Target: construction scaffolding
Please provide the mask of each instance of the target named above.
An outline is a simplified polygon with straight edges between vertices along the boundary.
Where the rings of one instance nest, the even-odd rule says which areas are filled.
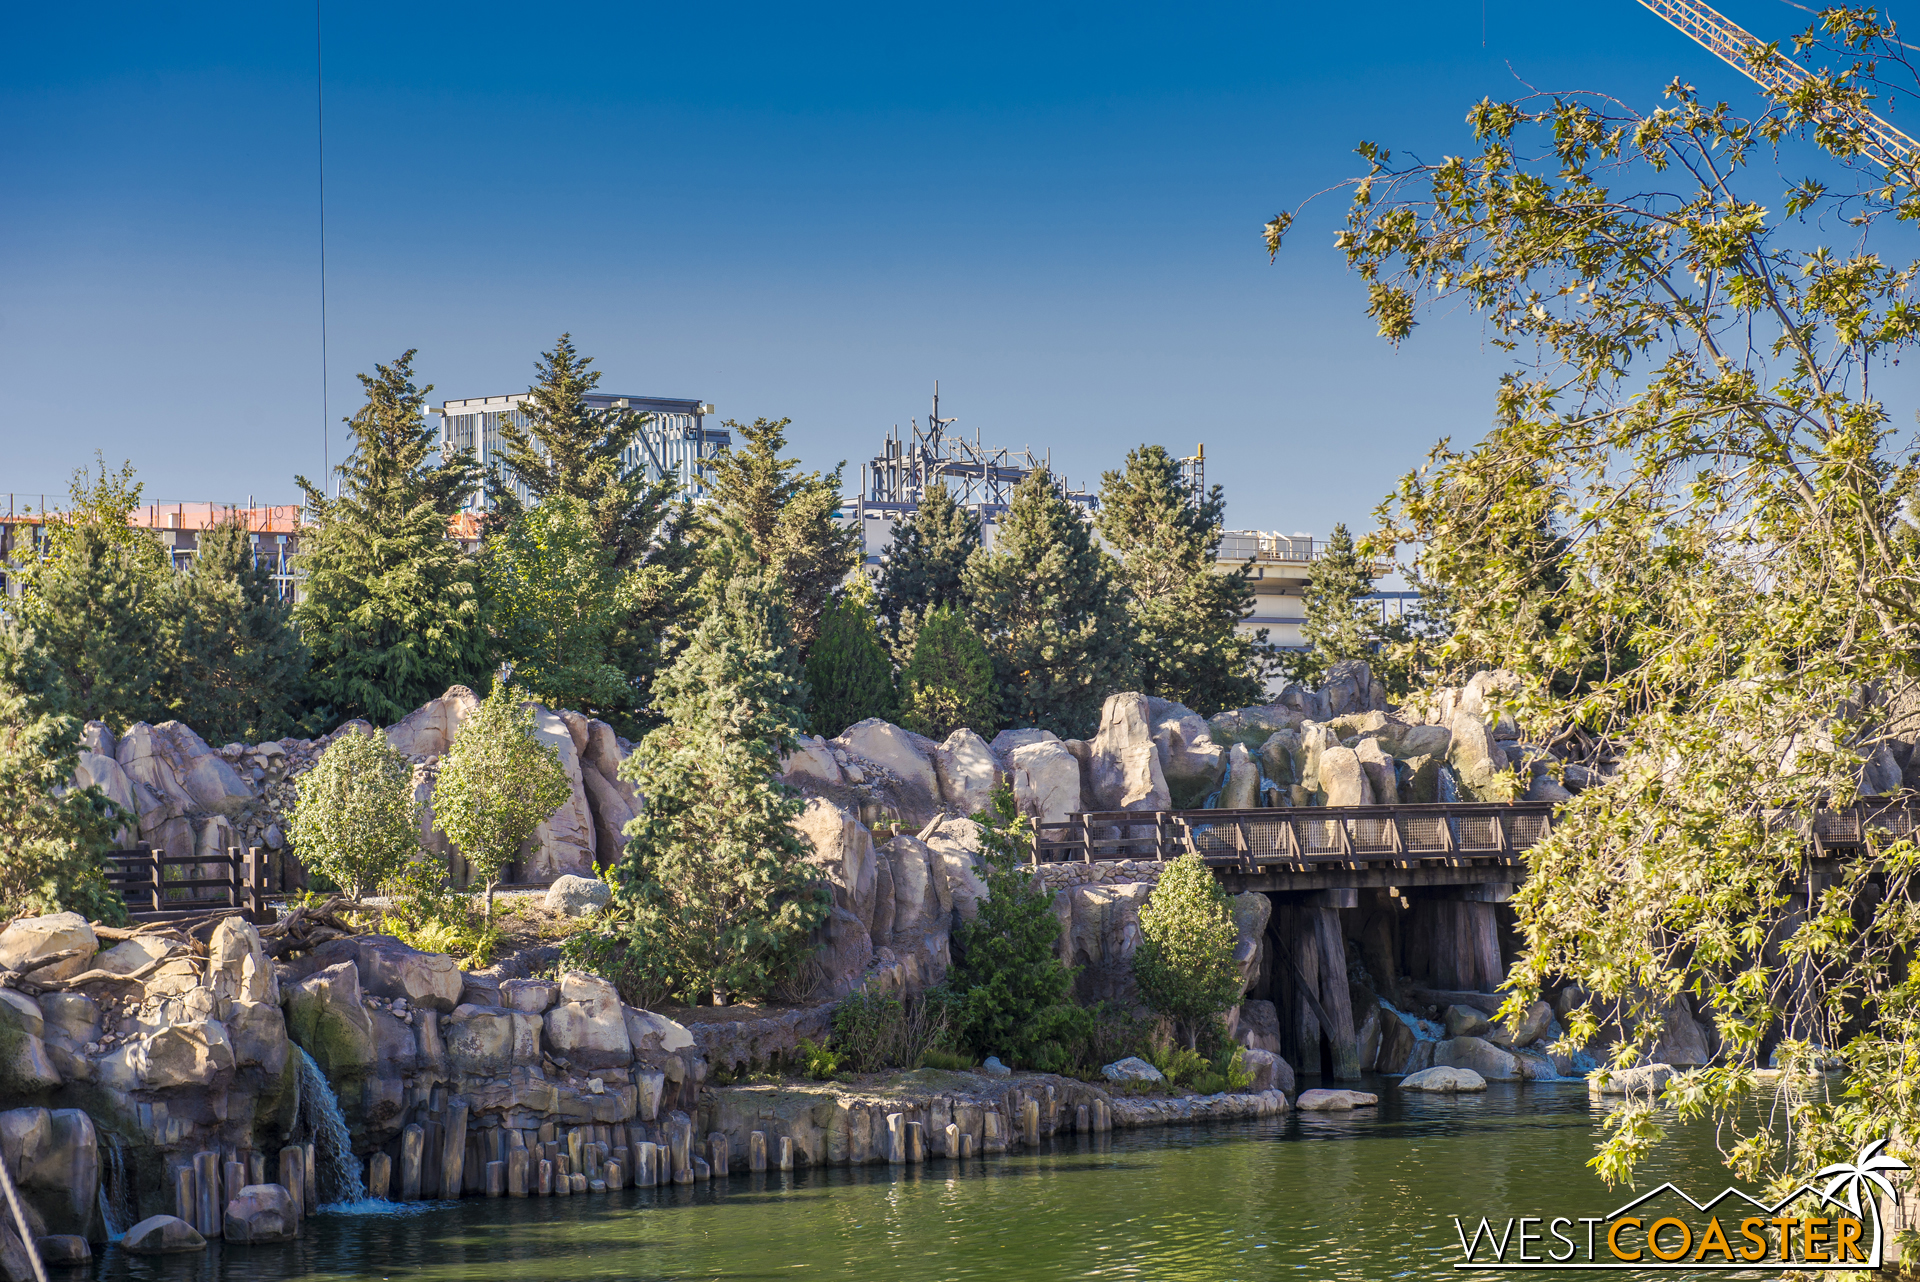
[[[943,482],[959,504],[976,512],[986,527],[994,524],[1006,512],[1014,488],[1036,469],[1051,470],[1050,453],[1038,456],[1029,448],[1016,451],[982,446],[978,433],[972,443],[949,431],[958,419],[940,416],[938,382],[925,426],[910,420],[911,437],[903,436],[897,426],[886,437],[881,454],[862,466],[860,493],[852,502],[852,516],[864,534],[869,520],[896,522],[915,512],[928,489]],[[1063,485],[1064,498],[1090,511],[1099,506],[1096,495]],[[884,542],[891,530],[881,532]]]

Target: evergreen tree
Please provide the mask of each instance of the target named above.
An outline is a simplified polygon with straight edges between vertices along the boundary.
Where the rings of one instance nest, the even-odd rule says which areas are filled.
[[[1109,546],[1120,558],[1141,688],[1148,693],[1179,702],[1206,716],[1260,701],[1272,653],[1263,629],[1255,637],[1238,634],[1235,625],[1253,609],[1249,566],[1222,574],[1216,569],[1225,505],[1221,486],[1199,496],[1179,477],[1178,462],[1159,445],[1129,451],[1124,470],[1104,472],[1097,528]]]
[[[912,652],[912,632],[931,610],[942,605],[963,607],[965,599],[962,577],[968,558],[983,545],[980,517],[958,503],[943,482],[937,482],[925,492],[915,512],[895,527],[880,576],[876,611],[888,621],[897,652],[904,661]]]
[[[225,522],[201,533],[190,569],[175,578],[170,643],[173,714],[213,742],[260,742],[283,737],[296,729],[295,714],[307,667],[306,648],[292,625],[292,605],[280,599],[269,571],[257,563],[249,531],[238,522]]]
[[[485,885],[485,924],[492,925],[494,890],[504,870],[540,825],[571,798],[571,786],[557,748],[536,737],[533,706],[502,677],[477,710],[463,721],[439,770],[433,794],[435,826],[445,834]]]
[[[376,365],[376,376],[359,375],[369,400],[348,423],[355,450],[341,467],[338,499],[299,476],[313,524],[305,531],[298,560],[307,577],[294,616],[312,653],[310,689],[313,700],[335,721],[362,715],[376,722],[393,722],[456,683],[472,682],[487,669],[487,648],[477,563],[448,538],[450,522],[480,479],[471,450],[431,462],[436,436],[421,414],[430,387],[414,386],[411,349],[391,365]]]
[[[744,440],[706,464],[710,479],[709,500],[698,510],[700,550],[707,569],[708,592],[714,596],[736,575],[761,573],[785,586],[794,637],[802,655],[811,647],[830,595],[858,562],[861,531],[840,526],[835,516],[840,502],[841,468],[827,474],[798,472],[798,459],[780,457],[789,420],[757,419],[748,427],[729,420],[725,425]]]
[[[1289,679],[1308,685],[1317,684],[1334,662],[1371,657],[1378,641],[1380,627],[1377,609],[1362,599],[1372,591],[1372,577],[1345,524],[1336,524],[1323,552],[1313,564],[1305,596],[1305,620],[1301,630],[1308,649],[1286,653],[1281,664]]]
[[[953,604],[934,605],[917,631],[911,657],[900,677],[903,727],[941,741],[963,726],[991,740],[999,728],[998,699],[994,684],[992,662],[985,645]]]
[[[1241,971],[1234,957],[1238,936],[1230,902],[1214,876],[1197,855],[1188,853],[1167,864],[1140,915],[1141,940],[1131,963],[1140,994],[1153,1010],[1171,1019],[1190,1050],[1221,1039],[1220,1015],[1240,1000],[1243,987]]]
[[[758,576],[744,575],[724,584],[681,656],[659,681],[660,707],[667,718],[622,765],[621,774],[648,798],[644,813],[629,824],[616,895],[629,925],[622,968],[636,987],[693,996],[710,992],[716,1004],[764,995],[792,971],[810,932],[831,912],[831,892],[806,862],[807,846],[791,824],[802,808],[796,793],[778,781],[782,753],[790,752],[801,729],[803,686],[785,671],[768,641],[784,631],[782,591]]]
[[[1112,558],[1096,544],[1088,520],[1062,494],[1047,469],[1036,469],[1017,486],[991,552],[982,549],[970,559],[962,581],[994,663],[1003,725],[1046,729],[1066,739],[1090,734],[1104,698],[1132,680],[1124,598]]]
[[[993,792],[989,809],[976,814],[988,894],[980,900],[977,916],[954,933],[954,957],[947,984],[962,1000],[962,1034],[977,1054],[1009,1056],[1018,1067],[1057,1072],[1066,1066],[1089,1024],[1088,1015],[1070,1000],[1075,971],[1060,964],[1056,952],[1061,926],[1052,906],[1052,894],[1029,874],[1025,864],[1034,840],[1030,820],[1016,813],[1011,790],[1003,785]]]
[[[97,460],[97,475],[90,479],[85,469],[76,470],[71,481],[69,511],[46,519],[46,540],[39,559],[27,566],[20,612],[36,633],[39,646],[60,673],[62,707],[84,720],[102,719],[122,730],[134,722],[164,719],[165,638],[173,577],[166,552],[149,532],[130,526],[128,519],[142,492],[129,463],[113,475]]]
[[[615,569],[615,550],[600,540],[586,501],[558,493],[519,515],[486,549],[483,561],[496,656],[513,665],[514,677],[548,707],[575,709],[621,726],[632,724],[639,695],[635,684],[617,664],[618,621],[627,604],[627,591],[642,578]]]
[[[67,713],[65,683],[51,653],[30,628],[0,618],[0,852],[0,919],[72,910],[92,919],[118,923],[126,919],[124,906],[105,880],[100,859],[116,826],[132,818],[118,813],[96,788],[73,788],[80,732],[80,721]]]
[[[813,733],[831,738],[861,720],[876,716],[891,720],[895,715],[896,696],[892,663],[866,601],[868,593],[857,590],[863,581],[854,590],[835,594],[826,607],[818,636],[806,660],[805,668],[811,691],[809,727]]]

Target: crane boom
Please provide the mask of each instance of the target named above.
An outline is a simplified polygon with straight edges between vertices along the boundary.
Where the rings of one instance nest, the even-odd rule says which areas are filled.
[[[1758,64],[1748,61],[1747,51],[1765,43],[1700,0],[1639,0],[1649,9],[1769,92],[1782,95],[1812,78],[1805,70],[1783,55],[1771,62]],[[1872,112],[1862,110],[1858,123],[1875,145],[1867,150],[1883,165],[1911,167],[1920,155],[1920,144]]]

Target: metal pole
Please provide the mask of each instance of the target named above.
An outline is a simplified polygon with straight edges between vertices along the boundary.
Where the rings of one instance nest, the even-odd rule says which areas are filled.
[[[36,1241],[28,1226],[22,1205],[7,1167],[4,1156],[0,1156],[0,1189],[4,1194],[19,1228],[19,1234],[37,1282],[47,1282],[47,1275],[39,1253]]]

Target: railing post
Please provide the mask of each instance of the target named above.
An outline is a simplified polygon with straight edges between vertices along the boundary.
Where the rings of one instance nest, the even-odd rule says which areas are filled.
[[[261,848],[257,846],[249,846],[246,855],[246,911],[255,919],[264,915],[263,891],[265,882],[264,865]]]
[[[236,847],[225,848],[226,858],[225,866],[228,883],[228,907],[233,908],[241,908],[240,889],[240,848]]]
[[[165,848],[149,847],[151,857],[150,868],[151,877],[152,911],[158,913],[163,911],[165,882],[164,869]]]

